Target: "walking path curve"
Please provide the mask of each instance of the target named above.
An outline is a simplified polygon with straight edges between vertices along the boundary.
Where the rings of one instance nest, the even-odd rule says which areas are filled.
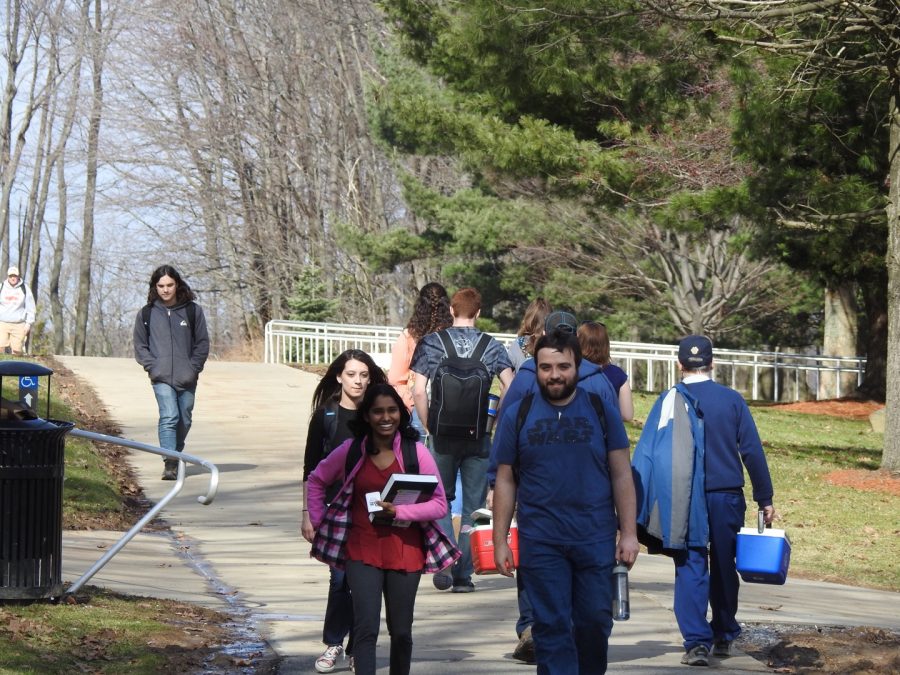
[[[282,659],[280,674],[313,673],[313,660],[322,651],[321,632],[328,582],[327,568],[309,557],[309,545],[299,534],[300,486],[303,450],[310,403],[317,377],[282,365],[209,361],[201,378],[187,452],[216,463],[221,473],[217,499],[209,506],[198,505],[196,496],[205,494],[208,474],[190,466],[184,490],[162,513],[175,535],[141,534],[88,583],[142,595],[174,598],[245,613]],[[435,590],[429,577],[423,577],[416,608],[413,672],[442,673],[529,673],[534,669],[511,659],[516,613],[515,582],[498,576],[476,578],[477,592],[460,596]],[[609,673],[685,673],[679,632],[672,611],[672,567],[668,558],[641,556],[631,575],[632,618],[613,627]],[[783,586],[742,585],[740,621],[832,625],[872,625],[900,630],[900,594],[791,579]],[[143,369],[129,358],[56,357],[98,394],[125,438],[156,445],[156,402]],[[64,576],[69,582],[84,573],[114,539],[115,533],[65,533],[63,553]],[[172,485],[159,480],[163,463],[158,456],[137,452],[131,461],[149,499],[158,500]],[[712,665],[725,672],[768,671],[762,664],[743,654]],[[379,672],[387,672],[388,643],[384,627],[379,645]]]

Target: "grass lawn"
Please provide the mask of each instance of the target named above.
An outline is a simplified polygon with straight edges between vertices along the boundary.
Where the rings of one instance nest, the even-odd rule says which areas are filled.
[[[775,489],[774,503],[780,518],[774,526],[786,529],[792,545],[790,576],[900,591],[900,497],[883,492],[872,492],[829,484],[825,477],[831,472],[846,469],[873,471],[879,468],[883,441],[882,434],[873,432],[868,422],[786,411],[777,406],[750,406],[764,444]],[[635,393],[635,418],[644,420],[657,396]],[[748,505],[747,526],[755,525],[756,515],[748,480],[746,492]],[[631,423],[627,428],[633,443],[640,436],[640,426]]]

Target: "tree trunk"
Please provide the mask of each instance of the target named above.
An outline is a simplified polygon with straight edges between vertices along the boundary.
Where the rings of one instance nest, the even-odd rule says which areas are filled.
[[[890,149],[889,198],[887,211],[888,237],[887,269],[888,273],[888,350],[886,375],[886,420],[882,468],[896,472],[900,471],[900,400],[900,108],[900,77],[895,76],[891,81],[892,89],[890,112]]]
[[[825,292],[823,356],[853,357],[857,356],[858,312],[855,283],[828,285]],[[819,381],[818,398],[822,399],[843,397],[855,392],[857,388],[855,373],[842,373],[840,378],[833,372],[822,373]],[[834,365],[827,361],[826,365]]]
[[[95,0],[95,13],[93,30],[88,29],[91,35],[92,83],[92,101],[87,140],[87,159],[83,223],[83,233],[79,269],[73,349],[75,355],[81,356],[86,354],[86,340],[91,288],[91,266],[93,254],[94,234],[94,212],[96,196],[100,126],[103,103],[102,70],[105,49],[103,45],[101,4],[100,0]],[[85,2],[85,9],[89,12],[89,3]],[[86,25],[90,24],[89,18]]]

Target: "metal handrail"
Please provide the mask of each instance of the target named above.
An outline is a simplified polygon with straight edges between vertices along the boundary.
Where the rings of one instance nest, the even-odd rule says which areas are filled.
[[[210,482],[206,495],[198,496],[197,501],[205,506],[212,503],[218,491],[219,472],[217,467],[211,462],[189,454],[169,450],[139,442],[74,428],[68,433],[72,435],[94,441],[115,444],[135,450],[143,451],[178,460],[177,478],[172,489],[161,499],[97,561],[73,584],[66,591],[66,595],[74,594],[101,569],[155,517],[183,488],[185,477],[185,463],[195,464],[210,471]]]

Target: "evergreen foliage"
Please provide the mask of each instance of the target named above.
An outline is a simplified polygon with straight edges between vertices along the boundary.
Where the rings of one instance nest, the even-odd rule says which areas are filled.
[[[328,298],[326,286],[322,280],[322,271],[313,265],[305,265],[293,285],[293,294],[287,298],[287,302],[290,312],[289,319],[303,321],[323,321],[334,320],[336,310],[339,304],[338,300]]]
[[[672,339],[689,330],[705,330],[719,337],[760,329],[753,342],[780,341],[759,317],[790,310],[789,278],[774,263],[753,261],[747,252],[756,227],[750,216],[767,217],[755,208],[743,181],[751,174],[750,162],[737,160],[730,139],[736,94],[725,55],[700,34],[661,19],[628,2],[587,0],[499,3],[488,0],[454,3],[431,0],[382,1],[398,37],[400,48],[382,53],[383,83],[373,89],[372,126],[387,145],[407,155],[455,157],[467,180],[465,187],[435,184],[411,168],[404,182],[406,203],[424,225],[419,246],[405,245],[406,254],[440,257],[446,277],[501,292],[497,296],[524,305],[536,292],[583,313],[608,316],[623,311],[629,324],[640,322],[640,339]],[[715,264],[703,260],[711,233],[719,232]],[[723,280],[725,258],[740,267]],[[733,283],[744,267],[746,284]],[[672,275],[673,265],[692,273]]]

